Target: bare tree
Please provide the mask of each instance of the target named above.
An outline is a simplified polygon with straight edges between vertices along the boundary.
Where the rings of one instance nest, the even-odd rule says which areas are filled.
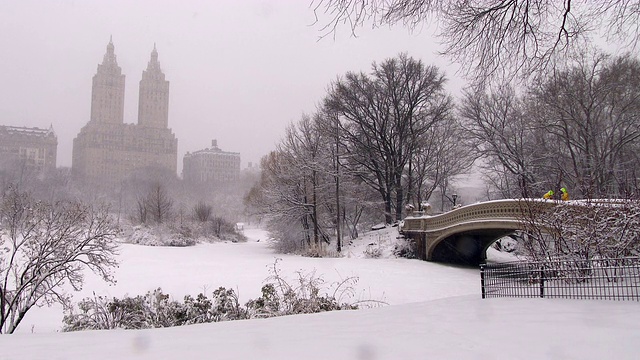
[[[539,127],[544,129],[546,134],[541,140],[541,144],[553,155],[553,162],[547,168],[555,168],[558,179],[573,186],[578,195],[589,198],[626,196],[636,193],[638,157],[631,154],[637,151],[640,138],[640,124],[637,119],[640,114],[640,60],[627,56],[613,58],[600,54],[584,54],[570,67],[541,77],[531,90],[531,118],[537,121]]]
[[[171,211],[175,205],[173,202],[174,193],[180,190],[183,184],[176,175],[167,169],[158,167],[143,167],[145,168],[136,169],[125,179],[120,184],[117,190],[106,194],[108,198],[116,200],[114,207],[116,206],[124,212],[133,215],[133,218],[143,223],[150,221],[158,221],[155,217],[158,214],[156,209],[154,214],[151,209],[154,196],[158,201],[157,196],[160,195],[171,203]],[[162,217],[162,222],[168,220],[163,212]]]
[[[273,151],[261,159],[262,176],[258,184],[253,187],[245,198],[245,202],[253,215],[265,215],[267,228],[274,238],[279,239],[279,250],[285,252],[296,251],[307,248],[311,243],[308,210],[306,206],[306,187],[296,168],[292,166],[287,156],[279,151]]]
[[[331,197],[328,195],[333,184],[330,154],[326,151],[330,144],[325,141],[317,126],[317,118],[304,115],[300,121],[288,127],[285,136],[275,151],[262,160],[263,175],[259,186],[253,190],[249,199],[254,207],[267,214],[271,228],[274,232],[284,228],[290,229],[292,220],[300,225],[299,230],[293,233],[289,231],[282,243],[290,243],[295,250],[311,247],[318,249],[325,242],[330,241],[326,223],[332,223],[327,217],[327,203]],[[298,237],[301,241],[296,241],[290,238]]]
[[[340,135],[346,154],[347,166],[369,186],[379,193],[385,205],[385,221],[389,223],[401,219],[404,199],[402,182],[406,167],[414,153],[418,149],[420,140],[434,124],[445,120],[453,105],[450,97],[443,90],[445,77],[436,66],[429,66],[402,53],[398,57],[389,59],[378,65],[374,62],[371,76],[364,73],[347,73],[344,78],[334,82],[324,102],[325,111],[339,116]]]
[[[488,93],[482,90],[478,90],[466,92],[460,108],[460,115],[464,122],[465,135],[475,144],[471,148],[482,161],[485,174],[489,175],[489,179],[504,197],[530,197],[551,184],[539,184],[539,168],[544,163],[545,151],[540,145],[538,133],[542,131],[530,117],[526,109],[526,104],[511,87],[505,86],[492,93]],[[543,176],[548,176],[547,168]]]
[[[342,240],[348,230],[350,238],[354,239],[358,237],[359,229],[367,227],[379,222],[380,214],[385,214],[380,210],[383,202],[375,200],[377,195],[370,187],[364,186],[356,167],[352,168],[344,141],[345,137],[341,135],[342,128],[339,115],[327,112],[327,108],[322,108],[314,117],[316,129],[321,132],[323,138],[322,157],[317,163],[323,186],[321,187],[323,196],[322,208],[325,213],[321,218],[327,229],[332,228],[336,238],[336,251],[341,252]]]
[[[296,131],[289,131],[286,136],[281,149],[285,151],[289,154],[295,165],[304,177],[303,182],[306,186],[306,205],[311,225],[313,244],[318,250],[322,244],[321,239],[327,240],[327,236],[323,231],[321,224],[321,207],[325,197],[327,182],[323,181],[324,169],[328,169],[323,163],[327,158],[324,152],[325,146],[323,135],[317,128],[317,118],[312,118],[309,116],[303,116],[301,120],[297,123]]]
[[[151,186],[151,188],[144,197],[139,197],[137,203],[137,208],[140,219],[143,224],[150,217],[155,223],[160,224],[169,220],[173,214],[173,207],[174,203],[163,184],[158,181]]]
[[[599,54],[593,56],[585,53],[570,66],[541,74],[523,95],[506,86],[490,93],[482,90],[466,93],[460,112],[468,137],[474,140],[476,153],[483,158],[484,172],[504,196],[536,197],[548,190],[570,187],[575,197],[597,198],[602,197],[629,197],[638,192],[637,154],[640,129],[637,119],[640,112],[640,62],[628,56],[612,58]]]
[[[436,188],[440,187],[444,195],[449,183],[457,176],[469,170],[478,155],[469,150],[474,146],[470,142],[469,136],[463,130],[459,118],[449,115],[446,120],[436,123],[417,141],[418,145],[414,151],[407,169],[407,202],[416,206],[429,199]]]
[[[106,212],[90,208],[79,203],[61,201],[50,203],[35,201],[30,195],[11,189],[2,194],[2,202],[0,206],[0,244],[2,248],[0,255],[0,333],[13,333],[21,322],[28,311],[34,306],[55,303],[66,304],[69,300],[69,296],[63,289],[63,285],[68,283],[75,291],[80,290],[83,284],[83,272],[87,267],[107,281],[115,282],[111,271],[117,264],[115,259],[117,244],[114,240],[116,228]]]
[[[149,216],[148,215],[148,205],[146,200],[144,197],[138,196],[136,202],[136,219],[138,222],[142,224],[146,224],[148,220]]]
[[[285,135],[275,151],[262,159],[262,175],[259,185],[253,188],[245,199],[251,208],[267,217],[269,231],[280,240],[281,251],[297,251],[311,248],[322,251],[321,246],[336,237],[339,250],[344,225],[351,237],[356,237],[363,224],[372,224],[375,215],[384,214],[387,224],[401,219],[404,199],[407,179],[416,177],[418,193],[422,194],[422,185],[435,174],[423,171],[419,166],[414,169],[407,165],[414,159],[419,164],[436,164],[438,176],[450,176],[471,164],[466,155],[444,161],[447,152],[459,145],[460,134],[454,128],[457,123],[452,117],[453,100],[443,91],[444,75],[435,67],[424,66],[421,62],[402,54],[378,65],[374,63],[371,75],[348,73],[345,79],[333,84],[318,113],[312,116],[303,116],[300,121],[288,127]],[[432,144],[431,160],[424,157],[425,144]]]
[[[195,218],[199,221],[201,222],[205,222],[209,220],[211,216],[212,212],[212,206],[200,201],[195,206],[193,210]]]
[[[592,35],[603,29],[609,41],[619,41],[623,46],[634,48],[639,38],[640,1],[634,0],[573,1],[569,0],[556,1],[550,0],[483,0],[479,1],[459,0],[446,1],[440,0],[314,0],[313,7],[323,35],[334,32],[338,26],[347,23],[353,32],[366,22],[371,21],[376,25],[391,25],[400,23],[412,29],[433,19],[438,20],[440,31],[438,36],[445,46],[444,52],[461,65],[464,71],[474,79],[481,81],[495,74],[528,76],[535,71],[543,68],[566,51],[577,50],[589,42]],[[327,21],[318,18],[322,13],[328,16]]]

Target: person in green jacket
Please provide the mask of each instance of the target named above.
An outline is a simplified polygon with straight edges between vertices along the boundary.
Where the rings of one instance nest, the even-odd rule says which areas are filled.
[[[547,199],[552,199],[553,195],[554,195],[554,191],[552,190],[550,190],[542,196],[544,197],[542,198]]]

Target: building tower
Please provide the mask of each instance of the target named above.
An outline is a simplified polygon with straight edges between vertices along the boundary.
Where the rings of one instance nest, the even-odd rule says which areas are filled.
[[[102,64],[98,65],[98,71],[93,79],[93,87],[91,119],[79,132],[73,143],[72,171],[75,176],[92,184],[112,187],[131,177],[137,172],[149,173],[156,170],[167,171],[175,176],[177,167],[177,140],[168,125],[168,97],[169,83],[160,69],[155,46],[151,54],[151,58],[140,82],[140,91],[139,116],[137,124],[123,122],[124,110],[124,76],[117,64],[113,45],[110,41]]]
[[[114,51],[114,47],[111,37],[101,65],[99,63],[97,71],[93,78],[91,109],[91,115],[90,120],[94,122],[116,124],[123,124],[124,108],[125,76],[121,73],[121,69],[118,65]]]
[[[161,70],[155,43],[149,60],[147,69],[143,71],[142,77],[139,88],[139,100],[138,125],[146,127],[166,129],[168,125],[169,84],[169,81],[165,80],[165,75]]]

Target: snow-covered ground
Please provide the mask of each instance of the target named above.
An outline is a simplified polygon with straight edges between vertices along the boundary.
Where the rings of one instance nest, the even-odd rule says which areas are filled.
[[[110,296],[137,295],[159,287],[176,298],[205,291],[209,294],[220,285],[238,290],[242,302],[256,297],[276,258],[284,274],[292,279],[295,271],[314,272],[330,283],[351,276],[358,277],[356,298],[384,301],[390,305],[370,309],[207,324],[162,329],[93,331],[61,333],[62,310],[58,307],[33,309],[26,317],[17,334],[0,336],[0,359],[337,359],[635,359],[639,357],[636,341],[640,340],[640,304],[632,302],[532,299],[480,299],[479,270],[412,260],[388,258],[366,259],[363,251],[368,247],[380,247],[385,258],[393,241],[393,231],[372,232],[347,247],[343,258],[311,258],[289,255],[276,255],[269,249],[266,234],[259,229],[247,229],[248,243],[203,244],[186,248],[150,247],[122,244],[116,285],[109,286],[88,274],[84,290],[75,296],[76,301],[93,294]]]

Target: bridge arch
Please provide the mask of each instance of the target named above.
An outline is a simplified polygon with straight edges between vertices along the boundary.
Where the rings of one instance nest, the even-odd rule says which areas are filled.
[[[416,213],[405,218],[400,230],[405,236],[415,241],[418,258],[431,261],[465,263],[470,264],[478,264],[486,259],[486,250],[495,241],[525,227],[523,221],[526,212],[532,204],[551,207],[555,205],[555,201],[543,201],[536,199],[506,199],[484,202],[470,205],[455,209],[446,213],[432,216]]]
[[[461,224],[447,229],[438,235],[434,234],[426,249],[426,255],[427,259],[437,262],[443,262],[466,263],[475,265],[486,261],[486,250],[496,241],[505,236],[512,234],[517,230],[521,230],[522,226],[519,222],[510,223],[502,221],[488,221],[483,223],[483,227],[479,228],[473,224]]]

